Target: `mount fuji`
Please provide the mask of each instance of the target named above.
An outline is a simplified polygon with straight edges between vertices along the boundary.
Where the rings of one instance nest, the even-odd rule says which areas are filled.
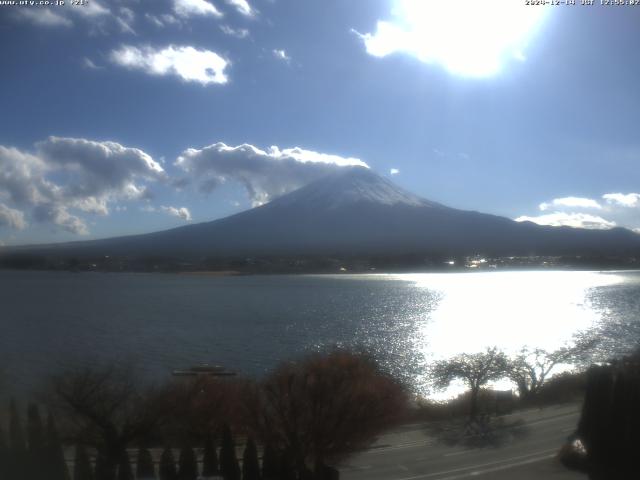
[[[541,226],[530,222],[518,222],[499,216],[455,209],[419,197],[402,189],[390,181],[363,167],[351,167],[329,175],[261,206],[221,219],[148,234],[44,246],[24,247],[19,250],[43,253],[80,256],[100,255],[123,256],[164,256],[187,258],[242,256],[349,255],[447,254],[462,255],[480,254],[501,256],[512,255],[640,255],[640,235],[626,229],[590,230],[566,227]]]

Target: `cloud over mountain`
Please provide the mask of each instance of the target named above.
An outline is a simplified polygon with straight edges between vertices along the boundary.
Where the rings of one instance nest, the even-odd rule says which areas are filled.
[[[555,212],[536,216],[521,216],[515,219],[517,222],[528,221],[542,225],[557,226],[567,226],[576,228],[597,229],[609,229],[615,227],[617,223],[605,219],[599,216],[583,213],[575,213]]]
[[[161,206],[157,207],[152,205],[145,205],[139,209],[144,212],[150,212],[167,214],[167,215],[175,217],[188,222],[192,221],[192,216],[190,210],[186,207],[165,206]]]
[[[20,230],[25,228],[26,224],[24,216],[24,213],[16,209],[13,209],[1,203],[0,204],[0,226],[6,225],[12,228]]]
[[[161,206],[160,211],[172,216],[177,217],[185,221],[191,221],[192,217],[190,212],[188,208],[184,207]]]
[[[265,151],[249,144],[243,144],[235,147],[219,142],[201,149],[187,148],[174,163],[193,178],[202,192],[209,192],[226,181],[236,181],[243,185],[254,205],[260,205],[311,182],[331,172],[343,167],[353,166],[368,167],[361,159],[349,158],[307,150],[297,147],[280,150],[276,145]]]
[[[589,198],[572,196],[552,199],[551,201],[540,203],[538,207],[541,212],[547,212],[540,215],[525,215],[518,217],[515,221],[530,221],[542,225],[567,226],[594,229],[607,229],[620,225],[625,226],[637,231],[640,224],[640,193],[607,193],[600,196],[604,202]],[[599,215],[595,215],[589,211],[597,211]]]
[[[606,201],[610,204],[629,208],[640,207],[640,193],[631,193],[627,194],[619,193],[609,193],[602,196]]]
[[[15,148],[0,146],[0,195],[2,224],[18,229],[24,228],[26,223],[24,213],[28,211],[35,221],[53,224],[64,230],[78,234],[88,234],[88,228],[80,213],[108,215],[110,202],[140,199],[146,196],[148,183],[165,180],[166,176],[164,169],[147,154],[140,149],[128,147],[109,141],[101,142],[83,139],[50,137],[46,140],[37,143],[33,153],[23,152]]]
[[[564,197],[554,199],[550,202],[544,202],[539,205],[539,209],[542,211],[546,211],[551,209],[555,207],[572,207],[579,208],[598,209],[602,209],[601,205],[595,200],[587,198],[577,197]]]

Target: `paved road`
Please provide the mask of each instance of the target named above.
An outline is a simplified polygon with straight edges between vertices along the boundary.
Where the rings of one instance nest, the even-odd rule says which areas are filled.
[[[373,448],[350,460],[341,470],[341,478],[348,480],[450,480],[469,478],[523,480],[535,479],[586,480],[585,476],[565,469],[555,458],[557,451],[570,433],[574,431],[579,415],[579,405],[572,405],[525,411],[507,417],[507,421],[523,419],[526,431],[501,447],[470,448],[445,446],[427,433],[423,425],[418,424],[405,426],[380,438]]]

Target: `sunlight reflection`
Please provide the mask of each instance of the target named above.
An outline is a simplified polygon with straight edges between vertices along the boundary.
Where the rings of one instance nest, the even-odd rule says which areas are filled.
[[[462,352],[472,353],[481,351],[488,347],[496,346],[509,354],[515,353],[525,346],[536,347],[553,350],[570,341],[575,332],[592,327],[600,318],[600,313],[592,309],[587,301],[587,294],[590,288],[616,284],[625,281],[621,275],[605,275],[595,272],[502,272],[480,273],[475,272],[462,274],[419,274],[399,275],[401,279],[415,282],[416,287],[438,292],[441,296],[438,305],[430,312],[426,312],[426,317],[417,330],[414,342],[416,350],[421,351],[427,361],[449,357]],[[444,396],[450,396],[464,390],[457,386],[452,386]],[[510,382],[497,382],[495,388],[511,388]]]
[[[424,323],[417,337],[427,339],[425,346],[434,357],[445,357],[462,352],[475,352],[494,345],[503,349],[508,353],[513,353],[525,345],[549,349],[557,348],[570,339],[575,332],[592,326],[601,316],[586,304],[586,293],[591,288],[622,283],[623,277],[616,275],[604,275],[594,272],[492,272],[451,275],[426,274],[422,275],[405,275],[404,279],[415,281],[418,287],[437,291],[442,294],[440,303],[432,313],[428,322]]]

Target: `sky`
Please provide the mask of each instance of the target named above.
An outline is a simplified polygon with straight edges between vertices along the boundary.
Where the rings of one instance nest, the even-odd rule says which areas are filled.
[[[415,194],[451,206],[546,224],[602,228],[623,227],[640,230],[640,54],[640,6],[570,5],[532,6],[518,0],[461,0],[454,2],[423,0],[97,0],[52,2],[48,6],[26,1],[0,1],[0,244],[10,245],[88,239],[147,232],[216,219],[265,203],[337,169],[357,165],[370,168]]]

